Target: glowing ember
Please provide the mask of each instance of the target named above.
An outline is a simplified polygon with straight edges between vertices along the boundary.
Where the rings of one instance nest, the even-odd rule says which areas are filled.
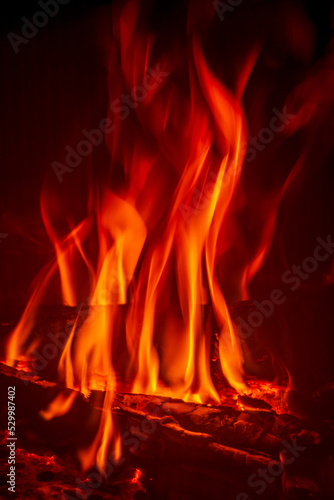
[[[140,477],[141,477],[142,473],[140,470],[141,469],[136,469],[134,478],[130,481],[135,484],[136,482],[137,484]]]

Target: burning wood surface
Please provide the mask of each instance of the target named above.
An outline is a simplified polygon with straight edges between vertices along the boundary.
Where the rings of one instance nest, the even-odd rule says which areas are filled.
[[[311,492],[330,487],[329,477],[323,478],[321,485],[315,472],[321,464],[328,463],[334,437],[334,426],[329,423],[301,420],[290,415],[279,415],[272,411],[249,410],[245,411],[226,406],[215,407],[154,396],[117,393],[109,410],[116,418],[121,431],[122,455],[119,459],[111,452],[112,475],[103,478],[101,494],[113,495],[108,488],[118,485],[123,490],[119,495],[131,495],[154,487],[158,496],[163,469],[173,474],[177,470],[183,470],[189,481],[200,474],[207,488],[213,483],[218,485],[219,495],[224,490],[237,493],[241,483],[247,485],[247,478],[261,470],[270,470],[274,463],[282,465],[282,473],[263,498],[279,498],[284,477],[283,485],[289,485],[296,472],[290,473],[292,466],[284,463],[284,453],[298,463],[297,486],[303,484],[302,478],[311,478],[308,487]],[[71,390],[0,364],[1,393],[9,384],[17,387],[17,433],[21,459],[27,453],[27,464],[31,465],[32,453],[42,458],[37,460],[38,467],[33,468],[34,473],[49,470],[59,478],[63,474],[57,464],[61,464],[67,468],[67,486],[61,485],[70,495],[78,484],[72,483],[77,477],[84,481],[85,476],[80,471],[75,452],[88,445],[94,437],[102,412],[106,411],[103,403],[104,395],[98,392],[90,394],[89,398],[78,392],[70,412],[51,420],[41,419],[41,413],[60,395],[68,396]],[[131,475],[137,469],[145,472],[139,487],[134,489]],[[62,492],[59,484],[39,486],[41,499],[46,491]],[[5,428],[5,409],[2,407],[2,428]],[[48,458],[57,456],[56,468],[54,458]],[[307,461],[303,457],[303,453],[307,455]],[[71,463],[71,470],[66,466]]]

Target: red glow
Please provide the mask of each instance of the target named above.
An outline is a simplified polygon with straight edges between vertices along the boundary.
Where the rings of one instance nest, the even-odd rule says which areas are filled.
[[[140,470],[141,469],[136,469],[135,474],[135,475],[131,481],[134,484],[139,484],[139,478],[141,477],[142,473]]]
[[[79,391],[88,398],[92,391],[103,391],[104,398],[98,430],[90,446],[78,452],[82,467],[87,471],[95,462],[102,471],[111,448],[118,460],[122,454],[120,433],[111,410],[120,377],[130,384],[133,393],[164,395],[193,402],[218,405],[228,399],[241,410],[270,410],[237,395],[265,401],[277,412],[287,411],[286,398],[292,384],[288,369],[284,367],[286,384],[279,384],[277,372],[272,374],[273,383],[247,376],[246,367],[251,354],[250,343],[241,342],[231,310],[230,303],[250,299],[250,284],[264,267],[272,246],[282,205],[294,185],[306,172],[308,155],[318,136],[326,102],[319,88],[319,81],[327,94],[334,77],[325,81],[323,68],[313,72],[289,94],[283,105],[291,114],[279,137],[283,144],[296,134],[307,139],[290,169],[282,170],[272,184],[265,184],[271,163],[254,167],[254,178],[261,171],[260,179],[249,191],[247,181],[250,169],[246,159],[250,124],[246,115],[245,94],[265,44],[259,42],[248,47],[231,83],[224,73],[224,64],[217,70],[198,31],[199,18],[195,22],[189,12],[184,48],[159,51],[158,34],[149,28],[144,1],[132,0],[113,11],[111,38],[104,42],[108,50],[108,117],[114,125],[113,134],[103,136],[109,162],[98,176],[92,168],[88,177],[87,196],[81,213],[72,198],[64,202],[61,191],[46,179],[42,188],[40,206],[43,223],[53,249],[53,259],[40,270],[24,313],[10,336],[7,347],[7,364],[29,373],[34,354],[44,343],[34,330],[39,310],[50,290],[55,288],[62,304],[77,308],[77,318],[59,358],[59,382],[75,392],[58,396],[41,415],[47,421],[70,411]],[[227,389],[218,390],[212,372],[211,348],[213,338],[217,339],[217,356]],[[307,24],[288,38],[297,53],[306,58],[312,47],[303,48],[298,39],[313,32]],[[114,347],[117,343],[126,345],[124,361]],[[142,472],[137,468],[132,484],[138,482]],[[83,304],[90,306],[88,314],[82,319]],[[124,362],[123,373],[117,373],[116,365]],[[123,97],[135,95],[127,106]],[[333,281],[333,269],[326,279],[328,284]],[[255,333],[250,340],[259,343]]]

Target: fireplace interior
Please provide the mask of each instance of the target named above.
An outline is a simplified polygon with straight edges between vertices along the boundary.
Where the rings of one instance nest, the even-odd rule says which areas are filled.
[[[334,75],[333,2],[316,3],[305,0],[48,0],[20,2],[3,2],[1,58],[2,155],[0,217],[0,370],[1,410],[0,414],[1,498],[34,499],[207,500],[334,500],[334,396],[333,329],[334,270],[333,186]]]

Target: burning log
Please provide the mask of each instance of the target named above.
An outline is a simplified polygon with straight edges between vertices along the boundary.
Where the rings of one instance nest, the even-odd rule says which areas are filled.
[[[207,450],[212,459],[219,457],[250,465],[264,464],[277,457],[282,446],[282,442],[297,438],[299,443],[306,446],[318,444],[322,441],[333,442],[334,430],[330,424],[311,421],[303,421],[291,415],[279,415],[272,411],[242,411],[226,406],[215,407],[175,400],[171,398],[131,394],[116,394],[111,410],[117,417],[123,430],[133,433],[143,442],[159,442],[165,449],[159,451],[169,454],[165,443],[192,447],[198,451]],[[72,391],[60,387],[54,383],[45,381],[1,364],[0,369],[1,391],[11,384],[16,386],[18,419],[34,421],[33,428],[38,429],[41,437],[43,426],[52,426],[52,421],[44,423],[39,414],[60,392],[68,396]],[[61,417],[67,428],[73,430],[73,422],[81,421],[91,413],[99,416],[102,406],[102,393],[94,392],[89,399],[78,393],[72,409],[68,414]],[[62,435],[63,445],[67,438],[62,424]],[[142,453],[145,447],[135,450],[130,447],[130,451]],[[70,437],[72,442],[76,433]],[[6,417],[2,411],[2,420]],[[58,432],[54,438],[59,439]]]
[[[303,421],[291,415],[279,415],[272,411],[242,411],[226,406],[215,407],[177,401],[167,398],[130,394],[122,395],[116,394],[116,401],[122,410],[128,413],[142,414],[148,417],[158,408],[158,413],[166,426],[176,424],[190,432],[196,432],[200,431],[213,438],[215,442],[239,450],[258,452],[274,457],[278,456],[283,440],[289,440],[293,437],[299,436],[300,442],[307,445],[317,443],[323,438],[327,438],[334,435],[331,427],[321,423]],[[165,418],[161,415],[171,415]]]
[[[220,435],[217,429],[221,424],[217,416],[237,421],[237,412],[227,407],[219,409],[160,397],[125,394],[116,394],[112,411],[117,417],[123,430],[137,436],[142,443],[147,442],[161,445],[160,452],[168,455],[170,450],[164,449],[167,442],[171,448],[180,445],[189,453],[189,447],[202,454],[205,449],[211,461],[218,458],[232,460],[240,464],[251,465],[264,465],[270,460],[270,455],[263,452],[248,451],[240,447],[234,447],[224,442],[224,433]],[[61,439],[64,446],[69,438],[72,445],[75,441],[75,430],[73,424],[77,427],[77,422],[91,414],[100,415],[102,407],[101,393],[95,393],[88,399],[78,392],[72,411],[62,417],[61,436],[58,432],[49,434],[50,429],[58,419],[48,422],[42,420],[39,413],[59,394],[69,395],[72,391],[61,388],[55,383],[44,381],[35,376],[30,376],[25,373],[1,364],[0,369],[1,390],[5,392],[5,388],[12,384],[16,386],[16,392],[18,420],[21,421],[23,431],[20,437],[26,442],[24,431],[26,427],[30,429],[29,435],[33,428],[40,439],[45,437],[43,428],[49,428],[47,433],[50,440],[47,445],[55,446],[59,451]],[[150,453],[149,447],[141,445],[139,453]],[[136,455],[137,450],[130,447],[130,451]],[[5,420],[5,412],[1,416]],[[175,452],[171,449],[170,453]]]
[[[278,415],[272,411],[243,411],[225,406],[215,407],[174,400],[170,398],[132,394],[116,394],[111,410],[117,418],[122,438],[122,457],[120,463],[115,462],[112,482],[137,469],[145,471],[141,483],[148,493],[153,488],[154,492],[149,498],[163,498],[163,488],[170,487],[166,482],[166,470],[170,474],[173,487],[178,491],[181,483],[187,492],[191,491],[194,499],[201,498],[209,491],[210,498],[219,500],[223,491],[228,492],[233,499],[242,491],[247,490],[249,477],[261,470],[270,470],[271,465],[280,461],[280,452],[286,443],[297,442],[300,449],[306,449],[309,455],[326,457],[333,444],[334,431],[331,423],[308,422],[289,415]],[[17,429],[18,447],[44,456],[46,449],[72,463],[71,467],[79,471],[74,451],[88,445],[93,439],[102,413],[103,393],[92,393],[89,399],[78,393],[71,410],[61,417],[46,421],[41,418],[40,413],[59,394],[69,395],[73,392],[58,385],[1,364],[0,375],[2,401],[6,401],[7,386],[16,385]],[[281,487],[280,476],[262,498],[277,498]],[[1,408],[1,427],[6,428],[6,407]],[[308,478],[308,470],[302,474]]]
[[[239,484],[245,482],[251,471],[258,467],[266,467],[272,458],[267,454],[235,449],[218,442],[199,424],[195,432],[178,422],[184,412],[182,403],[162,398],[143,396],[142,401],[151,405],[140,409],[140,396],[123,395],[117,394],[111,411],[116,415],[121,431],[123,445],[122,454],[124,465],[114,466],[112,482],[137,468],[148,472],[143,478],[145,489],[156,488],[156,492],[150,498],[163,498],[161,488],[166,487],[166,472],[168,470],[177,490],[184,487],[188,490],[199,489],[198,478],[205,484],[206,491],[212,487],[221,492],[224,484],[224,491],[232,490],[237,494],[240,488]],[[43,456],[46,449],[66,460],[69,455],[72,470],[75,451],[92,442],[101,414],[102,399],[100,394],[92,394],[89,401],[79,392],[70,411],[61,417],[46,422],[40,417],[40,413],[59,393],[70,394],[68,390],[61,388],[53,383],[42,380],[4,365],[0,365],[0,374],[2,401],[6,401],[6,389],[8,385],[15,385],[16,391],[18,447]],[[1,427],[6,429],[6,408],[1,409]],[[195,490],[191,498],[197,498]],[[68,492],[72,490],[67,484]],[[194,408],[190,404],[189,411]],[[88,420],[90,425],[84,425]],[[174,410],[174,415],[169,413]]]

